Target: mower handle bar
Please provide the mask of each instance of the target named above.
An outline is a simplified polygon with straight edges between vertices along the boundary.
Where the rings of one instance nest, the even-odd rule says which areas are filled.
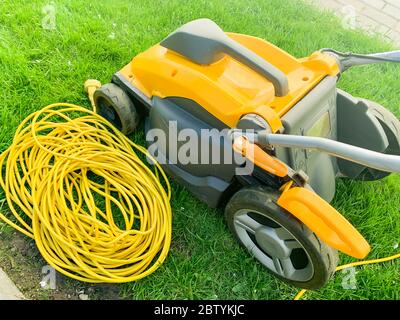
[[[384,154],[333,140],[326,138],[308,136],[304,136],[281,134],[272,134],[265,130],[249,135],[238,130],[233,130],[231,137],[244,136],[249,139],[249,141],[261,146],[266,147],[276,146],[292,148],[309,149],[327,153],[327,154],[379,170],[389,172],[400,172],[400,156]]]
[[[332,49],[326,48],[319,51],[334,56],[338,62],[341,72],[343,72],[354,66],[361,65],[380,63],[389,62],[400,63],[400,51],[394,51],[378,53],[364,55],[364,54],[347,53],[343,53]]]

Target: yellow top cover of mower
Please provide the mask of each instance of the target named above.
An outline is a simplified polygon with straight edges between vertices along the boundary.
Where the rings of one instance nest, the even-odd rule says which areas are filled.
[[[317,51],[307,58],[297,59],[274,45],[262,39],[247,35],[232,33],[225,33],[232,39],[255,53],[283,72],[287,76],[289,87],[289,93],[280,97],[276,96],[273,84],[260,74],[228,55],[224,55],[221,59],[209,65],[198,64],[177,53],[158,44],[139,54],[127,65],[120,72],[130,83],[150,98],[154,96],[161,97],[182,97],[193,100],[202,106],[209,112],[230,127],[234,127],[242,115],[250,113],[258,114],[268,122],[275,133],[282,125],[280,119],[291,107],[303,97],[325,77],[329,75],[336,76],[339,72],[337,61],[330,56]]]

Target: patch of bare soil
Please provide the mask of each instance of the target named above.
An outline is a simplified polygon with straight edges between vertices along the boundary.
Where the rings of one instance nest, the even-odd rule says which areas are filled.
[[[118,285],[104,284],[90,284],[77,281],[56,273],[55,282],[55,289],[48,288],[50,282],[46,275],[48,275],[48,269],[43,269],[47,264],[40,254],[33,240],[4,226],[0,230],[0,266],[14,282],[27,299],[44,300],[100,300],[121,299],[119,295],[120,290]],[[43,289],[41,282],[48,285]]]

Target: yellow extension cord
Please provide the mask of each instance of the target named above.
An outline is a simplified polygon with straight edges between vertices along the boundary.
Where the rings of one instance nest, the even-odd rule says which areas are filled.
[[[339,271],[347,268],[354,267],[362,265],[376,264],[394,260],[400,258],[400,254],[396,254],[391,256],[377,259],[366,260],[364,261],[359,261],[342,265],[337,267],[335,271]],[[294,300],[300,300],[304,295],[307,291],[306,289],[301,289],[295,297]]]
[[[22,233],[34,239],[41,254],[48,263],[61,273],[77,280],[95,283],[99,282],[118,283],[138,280],[154,272],[165,259],[170,248],[172,216],[170,204],[170,186],[164,172],[144,147],[134,144],[108,122],[94,112],[72,104],[51,104],[26,118],[19,126],[11,145],[0,157],[0,184],[4,191],[10,211],[7,216],[0,212],[1,219]],[[135,151],[147,156],[155,163],[154,172],[144,164]],[[161,177],[165,185],[165,189],[160,181]]]

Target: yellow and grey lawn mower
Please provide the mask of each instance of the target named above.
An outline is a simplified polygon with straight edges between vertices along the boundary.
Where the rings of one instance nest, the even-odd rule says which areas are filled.
[[[125,134],[133,132],[142,118],[145,123],[145,130],[160,129],[167,137],[166,142],[156,141],[158,156],[166,160],[163,165],[168,174],[212,207],[224,207],[228,226],[238,240],[258,261],[279,278],[298,287],[316,289],[324,285],[333,273],[338,261],[338,251],[359,259],[366,257],[370,250],[368,242],[346,219],[329,204],[335,193],[335,178],[346,177],[358,180],[377,180],[400,170],[400,123],[389,111],[375,102],[354,97],[336,87],[340,74],[352,66],[381,62],[400,62],[400,53],[396,52],[367,55],[345,54],[329,49],[322,49],[305,58],[297,59],[262,39],[237,33],[225,33],[210,19],[200,19],[185,24],[158,44],[139,54],[112,77],[112,82],[96,90],[94,98],[98,113],[110,121]],[[228,149],[246,158],[255,168],[247,174],[236,175],[238,164],[205,162],[181,163],[170,151],[170,143],[178,147],[188,142],[169,137],[171,122],[175,122],[178,132],[187,129],[196,131],[198,139],[202,139],[202,130],[226,131],[226,137],[210,153]],[[199,159],[206,150],[200,148],[197,155]],[[201,147],[204,141],[191,141]]]

